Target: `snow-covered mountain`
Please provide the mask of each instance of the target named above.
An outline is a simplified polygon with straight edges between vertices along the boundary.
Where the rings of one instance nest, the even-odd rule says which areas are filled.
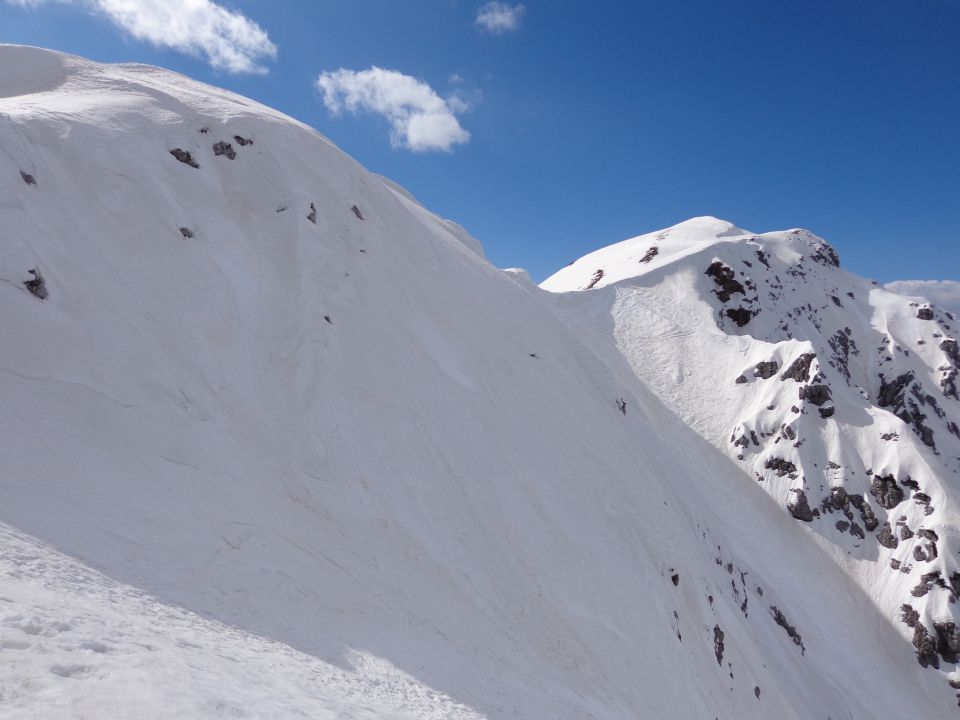
[[[309,127],[251,101],[153,67],[109,66],[34,48],[0,46],[0,563],[0,716],[7,718],[798,718],[952,717],[957,712],[949,642],[956,440],[948,428],[956,409],[943,359],[952,319],[907,301],[839,271],[828,248],[807,235],[750,237],[715,221],[692,221],[661,237],[649,263],[579,261],[549,282],[550,289],[598,288],[555,296],[535,287],[523,273],[497,271],[463,229],[426,211],[402,189],[363,169]],[[939,671],[921,667],[894,604],[934,569],[925,595],[909,600]],[[781,507],[797,506],[802,482],[813,520],[795,523]],[[820,348],[841,317],[851,332],[831,355]],[[888,520],[900,546],[890,551],[873,539]],[[801,293],[811,307],[795,317],[787,311]],[[779,364],[769,379],[752,369],[772,360]],[[884,354],[872,333],[894,334]]]
[[[682,420],[731,458],[794,518],[807,525],[809,534],[876,603],[882,614],[913,642],[920,665],[940,669],[955,683],[960,640],[955,602],[960,591],[957,509],[960,468],[959,324],[955,315],[922,299],[903,297],[843,270],[835,248],[803,229],[756,235],[708,216],[619,243],[581,258],[542,283],[545,290],[568,293],[555,298],[561,313],[582,323],[585,331],[612,340],[635,373]]]

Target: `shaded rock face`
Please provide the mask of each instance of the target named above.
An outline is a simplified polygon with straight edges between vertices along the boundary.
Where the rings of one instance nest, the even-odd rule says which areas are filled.
[[[893,508],[903,501],[904,494],[902,489],[892,475],[879,476],[875,475],[872,479],[870,493],[877,501],[880,506],[888,510]]]
[[[815,516],[814,512],[810,507],[806,495],[802,490],[792,489],[793,496],[787,505],[788,512],[796,519],[806,522],[812,522]]]
[[[748,310],[745,308],[739,307],[725,310],[725,315],[737,324],[737,326],[742,327],[748,324],[752,318],[752,313]]]
[[[881,385],[877,403],[879,407],[886,408],[893,408],[894,414],[900,416],[904,409],[904,401],[905,391],[914,378],[914,372],[907,372],[890,381],[881,378]]]
[[[812,362],[816,356],[816,353],[804,353],[794,360],[779,378],[783,381],[790,379],[800,383],[807,382],[809,378],[809,373]]]
[[[775,361],[768,361],[764,362],[761,362],[756,365],[754,369],[754,376],[763,379],[768,379],[777,373],[776,372],[779,368],[779,364]]]
[[[36,180],[34,176],[23,171],[20,171],[20,175],[24,182],[28,185],[36,186],[37,184]]]
[[[923,307],[918,309],[917,314],[917,318],[923,320],[929,321],[934,319],[934,314],[932,308],[927,307]]]
[[[191,153],[180,148],[176,148],[170,151],[171,155],[180,162],[196,169],[200,167],[198,163],[193,158]]]
[[[929,634],[925,626],[920,622],[919,613],[909,604],[903,604],[901,608],[901,621],[914,631],[912,641],[919,664],[924,668],[928,667],[939,668],[940,664],[938,649],[935,641]]]
[[[937,638],[936,647],[942,659],[948,663],[957,663],[960,658],[960,631],[953,622],[933,622]]]
[[[799,395],[800,399],[806,400],[812,404],[818,406],[823,405],[832,398],[831,391],[827,385],[818,384],[816,385],[811,385],[800,388]]]
[[[714,261],[704,273],[713,278],[716,287],[715,292],[720,301],[726,303],[732,295],[736,293],[745,294],[745,290],[742,284],[736,280],[735,272],[729,267],[718,261]]]
[[[352,205],[351,210],[358,220],[364,220],[364,217],[361,211],[357,205]]]
[[[641,263],[649,263],[655,257],[659,254],[659,250],[657,246],[654,246],[649,249],[639,261]]]

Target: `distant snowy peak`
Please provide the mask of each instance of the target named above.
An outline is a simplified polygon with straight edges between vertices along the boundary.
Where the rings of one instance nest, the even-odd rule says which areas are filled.
[[[541,288],[563,294],[556,303],[593,332],[612,323],[614,341],[639,378],[692,427],[728,454],[794,518],[812,528],[871,595],[879,597],[882,610],[913,641],[920,664],[953,670],[960,648],[955,602],[960,596],[960,561],[954,548],[941,540],[958,534],[957,502],[960,467],[960,325],[952,312],[921,298],[905,297],[842,269],[837,251],[821,238],[800,229],[754,235],[712,218],[698,218],[590,253],[546,280]]]
[[[756,235],[729,222],[710,216],[703,216],[690,219],[668,228],[629,239],[590,253],[574,261],[543,282],[541,287],[552,292],[561,292],[599,288],[645,274],[716,246],[751,243],[760,246],[765,239],[773,242],[773,250],[787,262],[792,262],[805,255],[825,256],[838,263],[835,251],[821,239],[805,231],[796,230]]]

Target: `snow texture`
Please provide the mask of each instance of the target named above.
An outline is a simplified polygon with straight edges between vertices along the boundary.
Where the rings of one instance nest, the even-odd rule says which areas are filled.
[[[955,567],[952,493],[958,442],[945,429],[957,406],[937,386],[951,324],[938,308],[924,321],[907,300],[834,268],[829,250],[804,233],[754,237],[714,220],[697,220],[570,267],[546,285],[575,291],[605,268],[596,290],[553,295],[488,264],[472,237],[365,170],[311,129],[257,103],[162,70],[136,65],[107,66],[34,48],[0,45],[0,320],[5,331],[0,357],[0,713],[5,718],[593,718],[941,718],[958,710],[944,675],[951,673],[948,590],[939,585]],[[896,550],[833,529],[852,500],[830,515],[819,503],[834,484],[860,494],[877,520],[914,534]],[[751,313],[744,327],[726,317],[707,267],[718,260],[717,276],[743,285],[727,302]],[[939,669],[922,668],[899,606],[908,595],[924,658],[939,658]],[[783,508],[800,487],[819,516],[809,523],[793,520]],[[837,325],[850,325],[858,353],[824,350]],[[779,378],[803,353],[816,353],[803,377]],[[870,477],[893,475],[904,499],[884,480],[874,500]],[[29,291],[32,268],[44,277],[45,299]],[[802,445],[774,441],[786,421]],[[759,380],[753,366],[772,359],[778,372]],[[757,481],[752,474],[773,456],[783,459]],[[888,558],[912,565],[910,574],[889,569]],[[189,152],[197,167],[178,161],[174,149]],[[213,149],[231,143],[234,160]],[[938,454],[921,439],[929,428]],[[843,309],[825,296],[836,287]]]

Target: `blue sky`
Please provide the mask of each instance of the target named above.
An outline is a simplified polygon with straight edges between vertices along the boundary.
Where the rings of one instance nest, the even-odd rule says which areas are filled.
[[[364,165],[403,184],[429,208],[461,223],[481,240],[495,265],[526,267],[537,280],[593,249],[697,215],[716,215],[757,232],[803,226],[833,242],[848,269],[879,280],[960,278],[960,0],[678,0],[657,2],[600,0],[525,0],[519,12],[512,1],[488,16],[487,28],[476,21],[485,0],[219,0],[198,3],[222,19],[226,8],[240,24],[219,26],[201,13],[182,28],[156,18],[185,0],[145,0],[131,13],[131,0],[0,0],[0,41],[41,45],[106,61],[136,61],[161,65],[256,98],[316,127]],[[407,105],[390,106],[398,92]],[[370,75],[373,66],[393,73]]]

